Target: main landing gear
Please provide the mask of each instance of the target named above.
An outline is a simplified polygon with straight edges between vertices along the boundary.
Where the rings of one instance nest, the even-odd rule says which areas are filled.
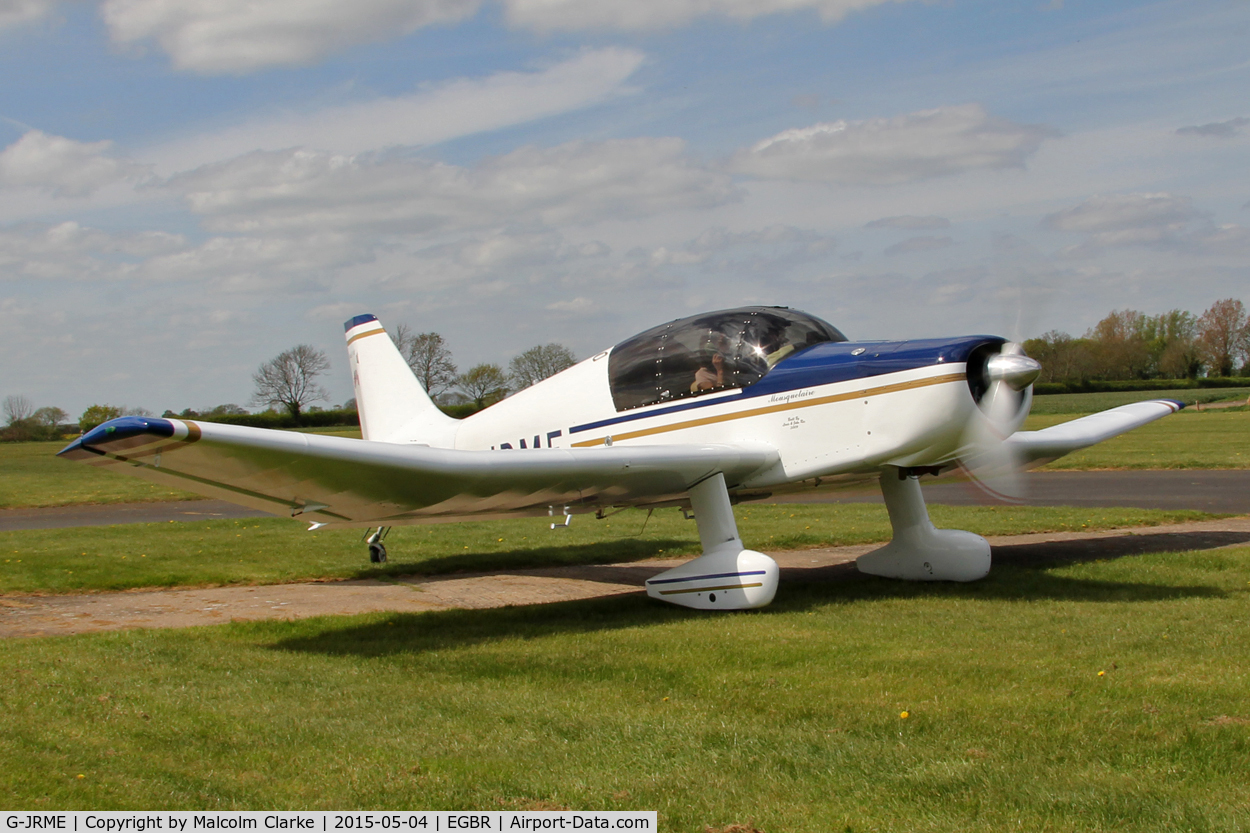
[[[982,578],[989,572],[991,559],[990,545],[983,537],[966,531],[936,529],[930,520],[917,478],[893,467],[887,467],[881,474],[880,483],[893,530],[893,540],[885,546],[859,557],[856,562],[859,572],[883,577],[907,580],[942,580],[966,582]]]
[[[390,527],[379,527],[376,531],[371,534],[367,534],[366,539],[369,551],[370,562],[376,564],[386,563],[387,559],[387,551],[385,546],[383,540],[389,532]]]
[[[779,571],[776,562],[765,554],[745,549],[738,535],[724,476],[718,473],[695,486],[689,491],[704,555],[658,575],[646,582],[647,593],[652,598],[692,608],[708,610],[733,610],[763,607],[772,601],[778,585]]]

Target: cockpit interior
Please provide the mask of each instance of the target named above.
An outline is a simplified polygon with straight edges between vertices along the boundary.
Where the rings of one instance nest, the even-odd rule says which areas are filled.
[[[619,411],[725,390],[746,388],[763,378],[779,362],[818,343],[848,341],[839,330],[819,318],[783,307],[761,307],[757,306],[718,311],[676,320],[644,332],[615,346],[609,354],[609,381],[614,404]]]

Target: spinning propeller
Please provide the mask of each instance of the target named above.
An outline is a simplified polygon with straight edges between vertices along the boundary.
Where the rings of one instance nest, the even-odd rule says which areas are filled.
[[[1023,484],[1020,475],[1020,462],[1005,441],[1016,430],[1031,399],[1031,386],[1041,372],[1041,364],[1025,355],[1020,345],[1014,341],[998,345],[987,344],[970,356],[968,366],[970,386],[981,413],[970,420],[962,438],[961,468],[986,492],[997,499],[1019,503],[1023,496]]]

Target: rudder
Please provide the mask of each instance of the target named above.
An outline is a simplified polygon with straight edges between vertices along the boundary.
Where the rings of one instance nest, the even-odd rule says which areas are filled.
[[[369,313],[349,319],[345,324],[349,360],[363,439],[401,443],[423,443],[435,447],[452,448],[457,420],[447,416],[435,405],[376,317]]]

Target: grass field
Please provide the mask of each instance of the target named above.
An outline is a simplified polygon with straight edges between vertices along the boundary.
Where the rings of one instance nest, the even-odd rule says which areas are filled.
[[[664,606],[636,596],[533,607],[225,625],[191,630],[139,631],[0,642],[0,805],[7,809],[514,808],[657,809],[664,832],[750,824],[763,831],[1237,831],[1250,826],[1250,639],[1250,547],[1032,567],[1001,565],[975,584],[907,584],[857,576],[829,584],[787,585],[774,605],[760,612],[710,615]]]
[[[1107,409],[1134,402],[1156,399],[1173,399],[1181,401],[1192,407],[1196,403],[1225,402],[1234,400],[1244,402],[1250,395],[1250,388],[1210,388],[1206,389],[1187,389],[1155,391],[1060,394],[1034,397],[1031,413],[1036,415],[1059,414],[1085,414]]]
[[[283,519],[138,524],[0,533],[0,593],[55,593],[191,585],[264,584],[323,578],[347,578],[614,562],[697,554],[699,547],[696,525],[671,509],[656,512],[649,521],[644,511],[630,510],[603,521],[578,516],[568,530],[550,531],[546,520],[492,521],[394,529],[387,541],[391,560],[385,565],[369,565],[360,530],[323,530],[310,534],[302,524]],[[868,504],[828,505],[759,505],[737,507],[740,534],[752,547],[777,550],[886,541],[891,536],[885,507]],[[1056,507],[932,507],[930,512],[937,526],[967,529],[986,535],[1150,525],[1211,517],[1198,512]]]
[[[1047,469],[1078,470],[1091,469],[1250,469],[1250,414],[1243,410],[1207,411],[1201,412],[1185,410],[1079,452],[1068,455],[1048,465]],[[1024,428],[1032,430],[1067,421],[1072,415],[1031,416]]]

